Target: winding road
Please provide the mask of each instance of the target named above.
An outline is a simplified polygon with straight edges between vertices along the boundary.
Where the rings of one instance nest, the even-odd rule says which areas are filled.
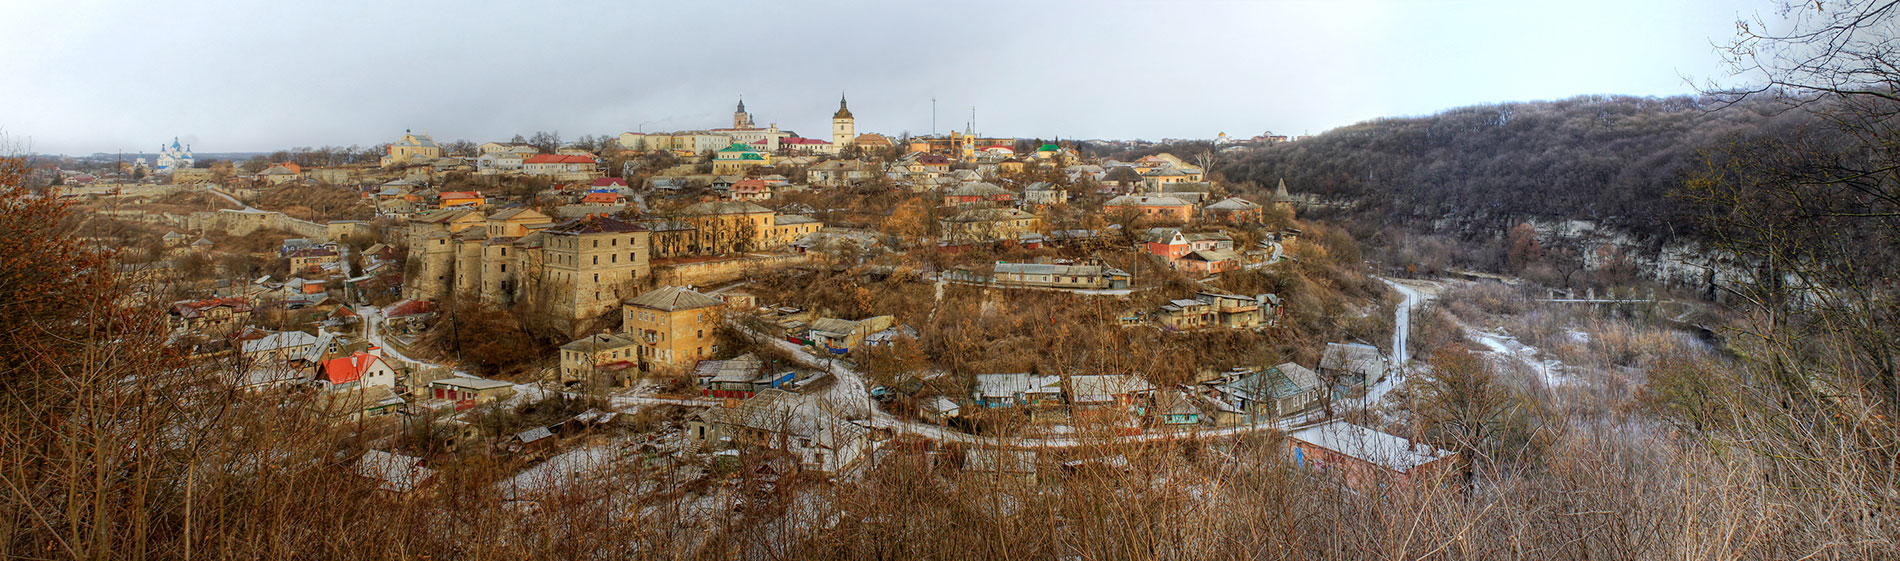
[[[219,196],[240,207],[240,210],[247,211],[259,211],[259,210],[239,200],[233,196],[218,189],[208,187],[207,190],[212,193]]]
[[[937,425],[901,419],[874,406],[866,382],[867,378],[845,360],[816,356],[800,345],[756,332],[734,321],[731,326],[752,337],[784,351],[800,364],[830,373],[837,382],[822,395],[846,417],[875,428],[939,441],[991,447],[1035,449],[1069,448],[1193,438],[1218,438],[1272,430],[1285,430],[1321,420],[1317,411],[1272,422],[1208,429],[1154,432],[1125,436],[998,437],[975,435]],[[1396,310],[1393,346],[1395,357],[1406,357],[1395,361],[1402,364],[1409,359],[1410,310],[1430,297],[1416,289],[1388,279],[1381,279],[1403,295],[1404,299]],[[373,306],[359,306],[357,310],[365,323],[365,339],[383,348],[387,356],[421,366],[439,367],[443,365],[412,359],[386,343],[382,335],[383,310]],[[619,407],[667,404],[694,407],[719,406],[718,400],[643,396],[615,396],[610,400]],[[1402,378],[1403,368],[1395,368],[1401,374],[1386,377],[1368,393],[1368,399],[1376,402]],[[457,370],[458,377],[468,375]]]
[[[1132,442],[1164,441],[1177,439],[1226,437],[1268,430],[1282,430],[1299,426],[1313,421],[1318,412],[1271,422],[1202,430],[1151,432],[1131,436],[1001,437],[973,435],[938,425],[900,419],[872,405],[864,376],[843,360],[816,357],[799,345],[782,339],[763,336],[735,323],[735,328],[787,352],[799,363],[830,372],[839,382],[830,391],[835,405],[855,405],[859,395],[871,414],[864,422],[872,427],[940,441],[991,447],[1018,448],[1074,448]],[[864,419],[861,413],[855,418]]]
[[[1404,296],[1400,304],[1396,306],[1391,358],[1391,363],[1388,368],[1388,375],[1367,391],[1367,403],[1378,403],[1388,392],[1405,379],[1412,356],[1409,343],[1411,311],[1431,297],[1416,288],[1385,277],[1378,278]]]

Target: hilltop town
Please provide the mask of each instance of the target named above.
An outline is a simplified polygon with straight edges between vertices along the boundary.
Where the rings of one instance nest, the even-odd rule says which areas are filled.
[[[381,452],[425,466],[450,449],[560,455],[557,437],[636,413],[664,419],[638,439],[661,438],[679,454],[789,457],[792,468],[839,477],[899,441],[1012,457],[1023,449],[1097,438],[1137,440],[1316,428],[1371,431],[1340,419],[1348,403],[1377,402],[1406,361],[1390,354],[1397,297],[1328,253],[1350,251],[1351,240],[1300,221],[1289,186],[1232,185],[1205,168],[1213,157],[1285,137],[1181,145],[1202,152],[1176,155],[1163,146],[1126,155],[1084,153],[1073,143],[952,134],[911,138],[861,132],[842,98],[825,139],[757,125],[740,101],[729,127],[671,133],[630,133],[555,146],[522,141],[445,144],[417,131],[406,131],[376,158],[303,152],[284,161],[199,164],[187,146],[168,144],[155,163],[141,159],[101,173],[54,171],[66,194],[93,211],[84,233],[105,245],[132,248],[118,266],[137,298],[166,305],[174,322],[173,335],[202,366],[233,369],[235,385],[248,392],[316,392],[339,420],[400,427],[422,422],[458,427],[493,413],[560,401],[560,416],[524,416],[498,432],[433,443],[398,439]]]
[[[117,307],[157,311],[165,371],[284,431],[295,454],[322,454],[323,474],[412,505],[490,499],[525,509],[645,509],[599,526],[628,538],[614,546],[701,553],[786,551],[787,544],[729,541],[790,523],[803,536],[904,498],[872,498],[907,480],[976,491],[943,498],[944,514],[998,497],[1055,496],[1086,503],[1099,489],[1154,477],[1279,481],[1356,496],[1434,496],[1502,463],[1490,457],[1505,442],[1533,442],[1527,418],[1541,407],[1610,416],[1623,370],[1706,351],[1669,333],[1701,306],[1646,291],[1606,259],[1573,285],[1550,280],[1562,255],[1544,255],[1529,225],[1512,231],[1508,249],[1459,248],[1462,262],[1504,260],[1507,275],[1445,268],[1451,249],[1417,237],[1362,248],[1359,237],[1388,235],[1352,219],[1362,201],[1321,197],[1294,181],[1234,179],[1222,171],[1259,154],[1317,141],[1279,136],[1154,143],[1027,139],[959,132],[920,137],[862,132],[847,100],[839,99],[827,139],[756,124],[742,101],[721,129],[586,136],[567,144],[552,132],[494,142],[441,141],[411,129],[378,148],[302,148],[236,161],[201,158],[175,140],[153,158],[71,158],[34,162],[26,175],[71,208],[76,241],[110,258]],[[1205,488],[1198,484],[1156,487],[1163,496]]]
[[[1900,159],[1898,1],[1554,6],[1497,2],[1321,4],[1200,1],[1152,7],[1091,4],[606,3],[523,10],[405,4],[24,5],[0,38],[16,51],[0,103],[0,358],[0,559],[1059,559],[1360,559],[1899,559],[1900,385]],[[1128,76],[1184,78],[1189,87],[1119,86]],[[1186,27],[1194,54],[1161,39]],[[923,40],[923,29],[954,29],[951,42]]]

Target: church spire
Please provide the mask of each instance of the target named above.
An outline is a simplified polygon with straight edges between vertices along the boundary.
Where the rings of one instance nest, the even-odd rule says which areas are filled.
[[[833,119],[849,119],[853,118],[847,107],[846,99],[843,92],[841,92],[840,103],[840,108],[834,115]]]
[[[750,116],[746,111],[743,101],[743,97],[741,95],[734,114],[733,123],[733,128],[737,129],[750,128],[752,124]]]

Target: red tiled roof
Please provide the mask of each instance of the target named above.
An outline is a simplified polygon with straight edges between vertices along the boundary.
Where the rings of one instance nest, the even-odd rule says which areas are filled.
[[[832,144],[831,142],[818,139],[805,138],[801,137],[789,137],[781,140],[781,144],[804,145],[825,145]]]
[[[619,202],[623,196],[617,193],[590,193],[582,198],[582,203],[612,203]]]
[[[585,163],[589,164],[596,163],[591,156],[578,155],[540,154],[532,157],[524,161],[524,164],[542,164],[565,163]]]
[[[596,178],[591,185],[595,187],[616,186],[624,187],[629,184],[623,178],[607,177],[600,178]]]
[[[331,359],[323,363],[318,379],[327,381],[333,384],[343,384],[360,380],[365,372],[381,361],[380,357],[359,351],[348,356]]]
[[[442,199],[480,199],[484,197],[479,192],[473,191],[456,191],[452,192],[443,192],[438,195]]]

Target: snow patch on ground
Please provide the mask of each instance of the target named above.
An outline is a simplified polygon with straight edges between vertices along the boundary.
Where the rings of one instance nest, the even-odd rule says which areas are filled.
[[[529,468],[507,480],[497,483],[499,493],[507,500],[531,500],[550,493],[556,493],[582,483],[596,474],[608,470],[617,458],[618,443],[580,447],[549,458],[545,461]]]
[[[1547,360],[1538,358],[1539,349],[1519,342],[1516,338],[1502,332],[1483,331],[1467,327],[1466,332],[1467,337],[1483,346],[1492,354],[1502,360],[1515,360],[1528,366],[1540,376],[1546,386],[1555,388],[1567,382],[1568,377],[1564,373],[1564,366],[1562,362],[1554,359]]]

